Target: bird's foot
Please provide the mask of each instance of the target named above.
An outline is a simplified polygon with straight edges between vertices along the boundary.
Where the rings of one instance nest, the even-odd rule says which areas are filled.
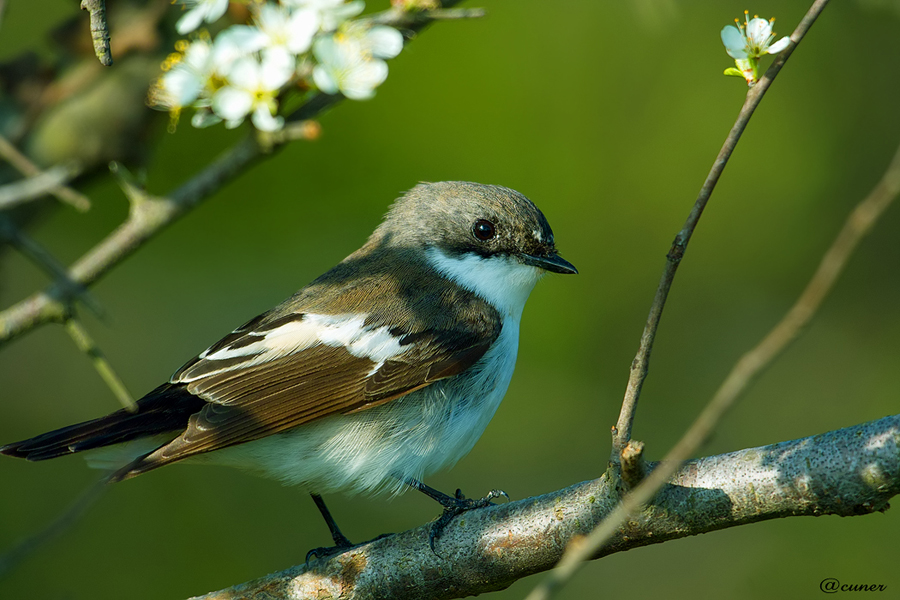
[[[372,539],[358,544],[354,544],[341,534],[340,540],[333,536],[335,542],[335,546],[313,548],[307,553],[305,561],[308,566],[310,558],[315,557],[317,559],[328,559],[332,557],[343,553],[350,549],[368,544],[394,535],[393,533],[386,533],[378,536]]]
[[[431,496],[444,507],[443,513],[432,525],[429,535],[429,544],[432,552],[436,554],[435,543],[441,536],[447,525],[458,515],[468,511],[492,505],[492,500],[501,497],[509,500],[509,496],[502,490],[491,490],[485,497],[478,499],[469,499],[462,494],[461,490],[457,489],[454,497],[443,494],[439,496]]]
[[[346,547],[340,546],[332,546],[330,547],[319,547],[309,550],[305,559],[305,564],[308,565],[311,558],[315,557],[317,560],[322,559],[327,559],[342,553],[353,546]]]

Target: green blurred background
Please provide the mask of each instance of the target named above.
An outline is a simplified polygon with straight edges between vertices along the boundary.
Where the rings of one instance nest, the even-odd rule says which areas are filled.
[[[808,2],[711,3],[488,0],[486,19],[433,25],[390,64],[391,75],[371,102],[345,102],[323,117],[323,137],[314,143],[297,143],[251,169],[118,267],[92,289],[111,315],[105,324],[85,314],[84,322],[134,394],[144,394],[219,336],[278,302],[360,246],[395,197],[418,182],[457,179],[512,186],[534,199],[551,221],[562,255],[579,267],[578,278],[547,277],[536,289],[524,314],[517,372],[504,402],[479,444],[453,470],[430,478],[430,486],[477,495],[499,486],[517,500],[601,475],[633,354],[669,247],[743,101],[746,84],[720,74],[729,64],[718,31],[745,10],[777,18],[777,33],[787,35],[808,8]],[[758,110],[714,194],[679,272],[663,319],[634,432],[656,460],[676,441],[738,357],[776,322],[800,292],[851,208],[873,187],[900,141],[899,10],[886,3],[833,2],[795,53]],[[218,466],[174,466],[113,487],[75,526],[31,556],[0,584],[0,598],[183,598],[225,587],[302,562],[307,549],[329,543],[328,533],[307,494]],[[752,388],[702,452],[708,455],[820,433],[897,412],[900,317],[900,207],[894,206],[864,242],[808,332]],[[896,566],[899,519],[891,512],[856,518],[787,518],[627,552],[592,563],[559,595],[560,599],[616,596],[713,598],[814,597],[823,578],[900,587]],[[117,409],[116,401],[60,326],[45,326],[0,350],[0,442],[12,441]],[[0,459],[0,553],[45,526],[99,476],[74,457],[37,464]],[[102,176],[85,188],[95,207],[84,216],[64,207],[32,228],[32,235],[69,264],[125,218],[128,204],[114,183]],[[151,192],[169,192],[244,133],[217,127],[198,132],[184,119],[174,135],[161,132],[146,175]],[[420,525],[438,515],[438,506],[416,493],[394,499],[327,497],[346,535],[355,541]],[[59,18],[79,12],[69,0],[10,1],[0,32],[0,59],[30,46],[48,52],[42,33]],[[5,308],[47,284],[44,276],[18,255],[6,252],[0,264],[0,305]],[[519,599],[538,581],[539,574],[490,597]]]

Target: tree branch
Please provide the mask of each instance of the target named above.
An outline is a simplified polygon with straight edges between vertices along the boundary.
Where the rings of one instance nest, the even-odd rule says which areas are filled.
[[[105,0],[82,0],[81,5],[81,9],[90,12],[90,30],[95,54],[103,66],[111,66],[113,63],[110,47],[110,37],[106,15]]]
[[[140,201],[132,202],[130,214],[126,221],[72,265],[68,272],[70,281],[83,286],[91,285],[124,259],[238,175],[257,159],[283,146],[287,139],[281,140],[264,137],[259,141],[249,136],[226,152],[188,181],[165,197],[152,197],[142,193],[136,193]],[[40,325],[50,322],[62,322],[70,312],[68,308],[72,296],[66,288],[54,283],[44,291],[35,294],[0,313],[0,346]],[[434,20],[425,12],[409,12],[394,7],[370,18],[405,31],[407,40]],[[290,123],[309,120],[342,100],[344,96],[316,93],[285,120]],[[459,3],[459,0],[446,0],[442,5],[447,8]]]
[[[773,63],[761,79],[748,92],[744,103],[734,124],[718,154],[683,227],[676,237],[667,255],[667,261],[642,334],[639,349],[633,361],[620,414],[613,434],[612,461],[618,464],[620,455],[631,438],[632,427],[642,386],[649,369],[650,354],[664,307],[678,267],[692,235],[722,173],[753,113],[776,76],[827,4],[827,0],[816,0],[790,37],[792,42],[786,49],[777,55]]]
[[[41,176],[41,170],[27,157],[23,154],[10,142],[0,134],[0,156],[26,177],[37,178]],[[90,200],[84,195],[69,187],[60,184],[45,191],[61,201],[70,205],[80,212],[86,212],[90,207]],[[69,179],[77,175],[78,166],[68,168],[71,172]]]
[[[0,210],[7,210],[13,207],[44,196],[60,187],[78,175],[78,169],[70,166],[59,165],[34,176],[19,180],[0,186]]]
[[[620,496],[610,472],[603,477],[544,495],[469,512],[450,523],[438,543],[436,556],[428,546],[430,524],[356,547],[331,559],[295,567],[193,600],[267,600],[307,598],[353,600],[388,597],[397,600],[457,598],[502,589],[521,578],[553,567],[569,544],[576,544],[615,508]],[[652,502],[629,520],[594,558],[639,547],[749,523],[790,516],[859,515],[886,510],[890,498],[900,492],[900,414],[872,422],[797,440],[684,462]]]

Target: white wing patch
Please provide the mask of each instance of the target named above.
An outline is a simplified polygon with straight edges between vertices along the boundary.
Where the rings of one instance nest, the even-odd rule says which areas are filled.
[[[247,332],[245,336],[213,352],[208,349],[199,355],[199,361],[181,373],[174,382],[186,383],[218,373],[261,364],[320,345],[332,347],[344,347],[351,356],[370,359],[375,364],[370,374],[378,370],[384,362],[401,354],[407,350],[401,346],[400,337],[392,335],[388,326],[374,327],[365,325],[366,314],[352,314],[326,315],[307,313],[297,320],[289,322],[264,332]],[[220,367],[214,363],[222,360]]]

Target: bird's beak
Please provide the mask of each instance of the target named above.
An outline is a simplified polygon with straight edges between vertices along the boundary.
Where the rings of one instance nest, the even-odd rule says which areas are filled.
[[[576,267],[555,253],[544,256],[522,254],[522,261],[526,264],[532,266],[551,272],[563,274],[578,274]]]

